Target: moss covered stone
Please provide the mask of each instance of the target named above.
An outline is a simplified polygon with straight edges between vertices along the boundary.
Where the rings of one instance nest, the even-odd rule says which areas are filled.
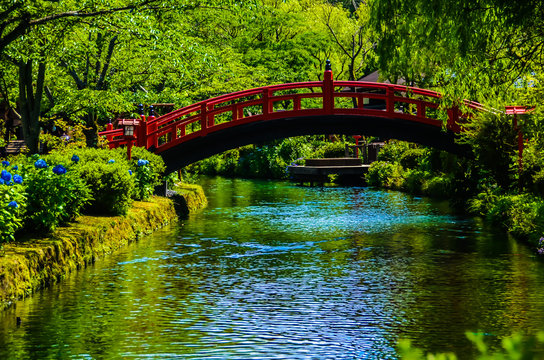
[[[74,222],[65,227],[58,228],[48,238],[34,239],[24,239],[17,242],[5,244],[0,254],[0,308],[4,308],[10,305],[13,300],[26,297],[37,290],[57,281],[71,271],[91,263],[97,259],[118,249],[146,234],[177,218],[172,200],[160,197],[154,197],[148,202],[135,202],[126,216],[81,216]]]
[[[186,216],[190,213],[207,206],[207,199],[201,186],[192,184],[178,183],[173,186],[173,193],[168,196],[172,198],[177,212],[181,217]]]

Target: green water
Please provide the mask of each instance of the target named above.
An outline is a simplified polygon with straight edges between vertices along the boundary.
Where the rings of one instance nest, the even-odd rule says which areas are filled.
[[[530,250],[476,219],[451,214],[445,205],[395,192],[378,191],[362,188],[301,188],[288,183],[224,179],[202,179],[210,204],[208,208],[68,277],[61,283],[43,291],[0,314],[0,359],[177,359],[397,359],[395,348],[398,338],[410,338],[419,347],[433,351],[454,351],[464,360],[476,355],[463,334],[467,330],[484,333],[491,347],[500,346],[500,339],[516,331],[530,334],[544,327],[544,264]]]

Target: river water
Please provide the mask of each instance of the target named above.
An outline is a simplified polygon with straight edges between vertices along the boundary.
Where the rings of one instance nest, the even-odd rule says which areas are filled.
[[[501,338],[514,332],[532,334],[544,327],[544,264],[527,248],[474,218],[450,214],[446,204],[395,192],[378,191],[365,188],[318,188],[300,187],[284,182],[211,178],[201,180],[209,199],[208,208],[158,232],[68,277],[60,283],[16,304],[0,314],[0,359],[176,359],[397,359],[396,345],[399,339],[411,339],[416,346],[428,351],[454,351],[463,359],[474,358],[476,349],[466,340],[465,331],[484,333],[491,348],[500,346]]]

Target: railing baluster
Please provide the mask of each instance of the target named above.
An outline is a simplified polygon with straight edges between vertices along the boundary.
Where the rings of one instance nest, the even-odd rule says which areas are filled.
[[[387,87],[386,94],[387,97],[386,102],[386,111],[389,113],[393,113],[394,111],[394,91],[391,87]]]
[[[207,105],[208,104],[204,103],[202,104],[201,105],[201,117],[200,121],[201,125],[201,132],[202,136],[206,135],[207,133],[208,123],[207,125],[208,120],[207,115]]]

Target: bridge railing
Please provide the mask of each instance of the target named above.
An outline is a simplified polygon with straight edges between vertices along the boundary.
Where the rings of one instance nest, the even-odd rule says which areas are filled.
[[[333,81],[332,71],[325,71],[324,81],[303,82],[275,85],[241,91],[216,97],[193,104],[156,118],[142,119],[136,144],[149,148],[154,147],[157,154],[181,143],[212,132],[247,123],[293,117],[332,115],[356,115],[389,118],[396,118],[445,128],[455,132],[460,132],[460,121],[464,117],[455,106],[442,114],[439,103],[441,95],[434,91],[392,84],[352,81]],[[121,129],[109,129],[99,134],[106,136],[111,148],[127,144],[127,140],[123,139]],[[478,110],[483,109],[479,103],[465,102],[466,106]]]

